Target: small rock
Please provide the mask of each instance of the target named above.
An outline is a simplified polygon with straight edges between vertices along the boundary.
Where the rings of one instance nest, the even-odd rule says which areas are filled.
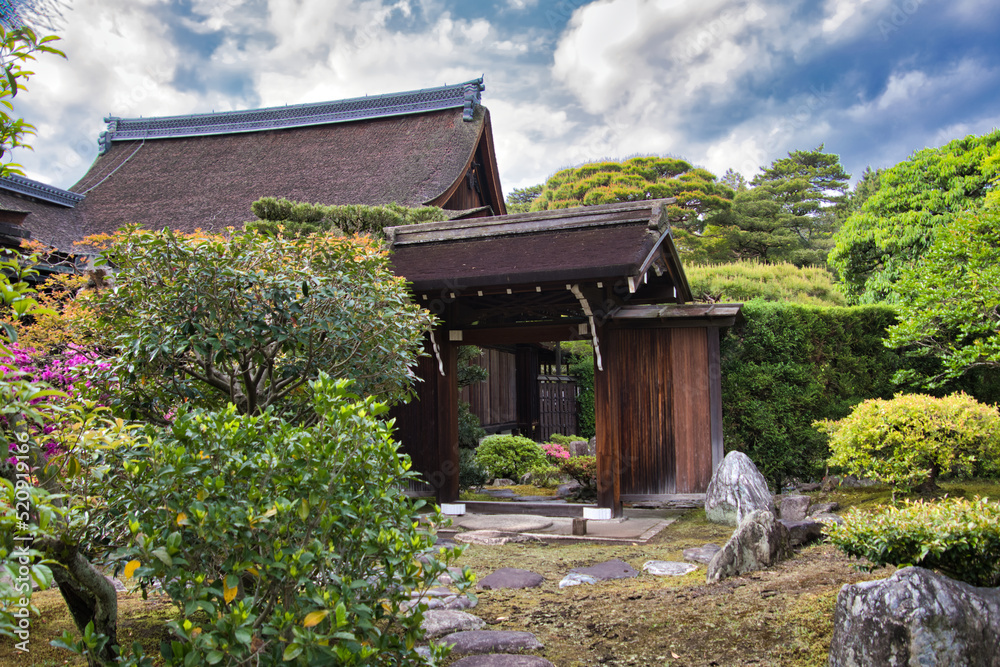
[[[811,503],[811,497],[803,495],[790,495],[782,498],[780,506],[780,518],[789,521],[801,521],[805,519],[808,514],[808,510]]]
[[[640,573],[623,561],[617,559],[613,559],[602,563],[584,568],[575,568],[571,570],[571,573],[583,574],[592,576],[601,581],[637,577]]]
[[[478,582],[477,587],[484,590],[515,589],[532,588],[540,586],[544,581],[544,577],[528,570],[512,568],[501,568],[484,577]]]
[[[591,447],[589,442],[580,440],[582,441],[574,441],[569,443],[568,450],[571,456],[586,456],[595,454],[595,450]]]
[[[707,543],[701,547],[684,549],[683,554],[684,560],[706,564],[710,563],[715,554],[721,549],[717,544]]]
[[[652,560],[647,562],[642,566],[643,571],[648,572],[653,575],[660,576],[683,576],[699,568],[698,566],[691,563]]]
[[[822,487],[822,483],[816,482],[811,483],[801,483],[796,486],[797,490],[801,493],[807,493],[819,491]]]
[[[834,523],[839,525],[843,525],[844,521],[842,517],[839,515],[831,513],[820,513],[811,515],[810,518],[815,521],[825,524],[830,523]]]
[[[478,617],[462,611],[443,609],[425,611],[421,625],[428,638],[432,638],[453,633],[459,631],[478,630],[485,626],[485,621]]]
[[[544,648],[533,633],[518,631],[473,630],[453,633],[441,638],[438,642],[452,645],[452,655],[498,653],[528,650],[538,650]]]
[[[457,610],[470,609],[476,607],[478,603],[478,598],[472,598],[466,595],[457,596],[453,599],[446,599],[442,608],[445,609]]]
[[[773,498],[766,481],[751,460],[743,452],[731,451],[723,460],[713,474],[707,490],[704,507],[708,521],[736,526],[751,512],[759,510],[774,511]]]
[[[726,544],[713,558],[708,567],[707,582],[716,582],[728,577],[766,568],[792,555],[787,529],[768,511],[755,511],[745,517]]]
[[[562,498],[569,496],[581,488],[582,488],[582,484],[575,480],[558,485],[556,489],[556,496]]]
[[[541,541],[534,537],[520,534],[494,530],[475,530],[466,532],[455,534],[455,540],[463,543],[494,546],[501,545],[513,542],[534,542]]]
[[[539,657],[529,655],[507,654],[491,654],[487,655],[475,655],[465,657],[453,663],[451,667],[556,667],[551,662]]]
[[[820,514],[833,513],[840,509],[839,503],[835,501],[832,502],[816,503],[810,506],[809,512],[810,516],[814,516]]]
[[[835,609],[833,634],[829,655],[829,667],[852,667],[858,665],[919,665],[929,667],[959,665],[1000,667],[1000,589],[974,587],[920,567],[904,567],[886,579],[844,586],[839,593]]]
[[[590,575],[575,573],[569,573],[558,584],[559,588],[563,588],[573,586],[584,584],[594,584],[598,583],[598,579]]]
[[[495,478],[492,483],[493,486],[514,486],[515,482],[511,479],[507,478]]]
[[[788,521],[782,518],[780,521],[788,531],[789,535],[789,539],[792,546],[799,546],[810,542],[822,538],[824,532],[822,523],[811,519],[799,521]]]

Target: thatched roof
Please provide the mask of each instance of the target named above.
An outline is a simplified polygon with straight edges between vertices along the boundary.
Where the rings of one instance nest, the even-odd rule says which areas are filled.
[[[37,239],[62,247],[89,234],[109,233],[130,222],[152,229],[167,227],[181,231],[220,230],[253,219],[249,204],[266,196],[323,204],[371,204],[435,205],[454,210],[481,209],[495,214],[505,212],[495,160],[488,109],[479,104],[482,79],[458,85],[333,102],[211,114],[130,119],[108,117],[109,130],[100,137],[101,152],[85,176],[66,193],[85,196],[74,206],[33,210],[24,224]]]

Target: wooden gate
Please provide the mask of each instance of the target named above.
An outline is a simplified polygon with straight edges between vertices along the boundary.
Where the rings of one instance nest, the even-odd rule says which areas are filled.
[[[574,378],[567,376],[550,376],[540,375],[538,379],[538,383],[540,403],[540,439],[545,442],[553,433],[567,435],[573,435],[577,433],[577,386]]]

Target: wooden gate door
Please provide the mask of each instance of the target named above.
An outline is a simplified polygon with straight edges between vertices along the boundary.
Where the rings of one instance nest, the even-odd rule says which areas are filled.
[[[573,435],[577,434],[577,386],[574,378],[567,376],[540,376],[538,381],[540,405],[540,438],[544,442],[553,434]]]

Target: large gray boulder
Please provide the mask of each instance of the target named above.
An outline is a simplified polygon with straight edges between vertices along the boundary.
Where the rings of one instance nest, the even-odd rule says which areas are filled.
[[[1000,589],[974,587],[920,567],[905,567],[886,579],[844,586],[839,593],[835,611],[834,630],[829,657],[829,667],[858,667],[872,665],[918,665],[925,667],[958,665],[984,667],[1000,667]]]
[[[708,566],[707,582],[716,582],[729,577],[767,568],[792,555],[788,530],[770,511],[758,510],[745,517],[724,547],[713,557]]]
[[[782,498],[780,505],[780,519],[788,521],[803,521],[807,517],[809,508],[811,503],[811,497],[803,495],[790,495]]]
[[[749,457],[740,452],[733,451],[728,454],[717,468],[712,477],[706,493],[705,510],[707,519],[712,522],[736,526],[740,524],[744,517],[754,511],[763,510],[774,512],[773,497],[762,474],[758,470]]]

